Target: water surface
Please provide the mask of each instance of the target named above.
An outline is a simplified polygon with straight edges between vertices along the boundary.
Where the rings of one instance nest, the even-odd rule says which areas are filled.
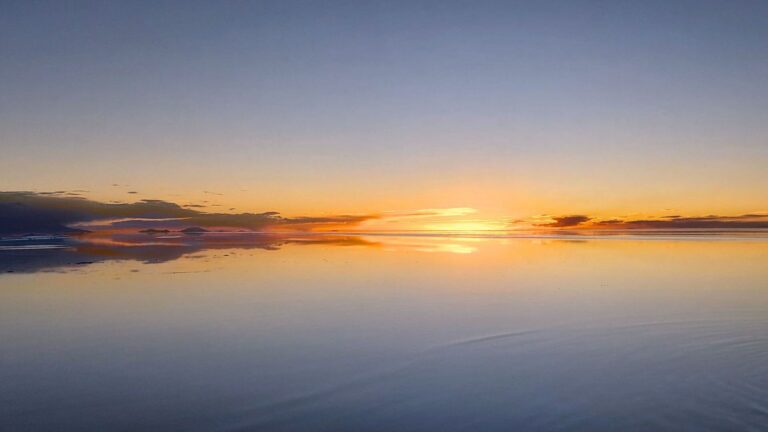
[[[734,236],[523,237],[325,236],[266,238],[172,238],[137,241],[133,237],[104,239],[45,249],[0,251],[0,430],[7,431],[76,431],[89,430],[282,431],[606,431],[763,430],[768,423],[768,241],[742,234]]]

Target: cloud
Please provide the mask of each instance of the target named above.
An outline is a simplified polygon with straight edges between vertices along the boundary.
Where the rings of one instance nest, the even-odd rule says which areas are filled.
[[[252,229],[259,229],[271,227],[283,227],[302,230],[311,230],[321,228],[332,228],[343,226],[355,225],[364,221],[377,218],[377,215],[344,215],[309,217],[305,216],[297,217],[284,217],[276,212],[266,212],[262,213],[240,213],[236,214],[220,213],[200,213],[185,219],[188,224],[209,227],[226,227]]]
[[[213,227],[225,227],[255,230],[271,227],[284,226],[305,230],[357,224],[363,221],[379,217],[375,215],[338,215],[309,217],[305,216],[293,218],[281,216],[278,212],[248,213],[231,214],[223,213],[209,213],[181,206],[168,201],[147,199],[131,203],[106,203],[94,201],[79,197],[73,197],[45,195],[32,192],[0,192],[0,233],[53,232],[73,231],[72,224],[108,224],[115,227],[127,227],[129,220],[134,220],[137,226],[147,227],[168,225],[172,220],[175,225]]]
[[[727,216],[712,214],[704,216],[685,216],[676,214],[659,216],[626,216],[603,219],[588,215],[537,216],[525,219],[519,219],[512,222],[513,225],[528,223],[534,227],[567,228],[606,230],[612,229],[617,230],[639,230],[644,229],[648,230],[685,229],[768,229],[768,212],[755,212],[746,214],[733,216]]]
[[[40,195],[63,196],[80,196],[84,193],[90,192],[86,190],[74,190],[68,191],[60,190],[58,191],[54,191],[36,192]]]
[[[477,209],[466,207],[458,207],[454,208],[439,208],[421,209],[412,211],[400,212],[387,212],[385,217],[411,218],[424,217],[448,217],[463,216],[476,213]]]
[[[640,229],[757,229],[768,228],[768,213],[751,213],[742,215],[730,216],[717,215],[695,216],[669,215],[640,217],[624,216],[601,220],[593,216],[581,215],[547,216],[550,221],[541,223],[541,216],[513,222],[517,223],[527,222],[537,227],[572,228],[577,227],[581,229],[619,229],[623,230]]]
[[[768,215],[764,214],[753,214],[755,213],[735,216],[725,216],[711,215],[700,217],[667,216],[661,219],[656,219],[652,218],[620,220],[615,219],[599,221],[594,223],[596,228],[633,229],[761,229],[768,228]]]
[[[410,222],[415,219],[420,221],[431,219],[454,218],[460,216],[466,216],[477,212],[475,208],[461,207],[453,208],[433,208],[403,211],[389,211],[381,213],[377,219],[381,219],[388,223],[406,222]]]
[[[591,220],[592,218],[588,216],[582,215],[571,215],[567,216],[557,216],[552,218],[554,222],[542,224],[538,224],[535,226],[550,227],[574,227],[582,224]]]

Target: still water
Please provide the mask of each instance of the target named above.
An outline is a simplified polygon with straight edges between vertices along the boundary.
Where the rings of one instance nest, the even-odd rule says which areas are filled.
[[[97,239],[81,245],[0,252],[0,431],[708,431],[768,431],[768,240],[748,237],[484,238],[396,236],[332,237],[192,241],[156,240],[149,244],[131,239]]]

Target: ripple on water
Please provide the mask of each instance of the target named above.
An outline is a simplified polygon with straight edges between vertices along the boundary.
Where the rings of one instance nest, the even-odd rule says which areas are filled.
[[[315,425],[334,430],[562,430],[575,431],[628,430],[761,430],[768,422],[768,319],[760,318],[738,320],[649,322],[630,325],[499,332],[432,346],[384,370],[374,370],[329,387],[243,410],[238,423],[231,430],[297,430]]]

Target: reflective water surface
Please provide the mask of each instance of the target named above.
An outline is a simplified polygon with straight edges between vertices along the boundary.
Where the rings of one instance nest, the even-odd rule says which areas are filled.
[[[7,247],[0,257],[0,431],[178,430],[191,431],[620,431],[759,431],[768,426],[768,240],[742,235],[721,237],[692,236],[512,238],[497,237],[349,236],[264,237],[258,236],[145,237],[126,235],[31,248]]]

